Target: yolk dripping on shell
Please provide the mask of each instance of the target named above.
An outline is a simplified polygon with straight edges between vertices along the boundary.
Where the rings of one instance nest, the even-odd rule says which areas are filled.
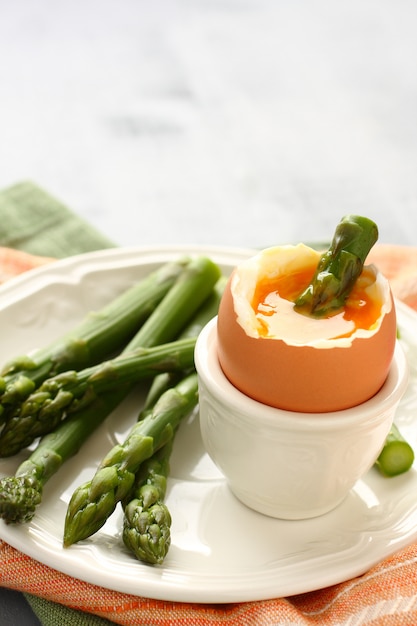
[[[277,294],[281,298],[293,302],[310,282],[317,266],[310,266],[288,275],[282,275],[272,279],[268,278],[258,281],[252,301],[252,307],[256,314],[267,316],[278,315],[277,311],[273,309],[267,301],[270,294]],[[337,337],[352,335],[358,329],[370,330],[380,315],[382,303],[371,298],[366,289],[375,279],[374,274],[365,266],[362,273],[356,282],[345,304],[343,311],[343,319],[353,322],[353,328],[351,332]],[[261,336],[266,337],[270,336],[268,326],[261,322],[258,329]]]

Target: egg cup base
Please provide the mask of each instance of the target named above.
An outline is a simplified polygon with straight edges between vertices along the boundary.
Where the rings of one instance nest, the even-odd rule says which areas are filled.
[[[287,521],[299,521],[316,518],[329,513],[339,507],[347,498],[349,494],[345,494],[340,498],[330,504],[328,503],[319,507],[309,509],[307,513],[303,506],[298,509],[293,507],[286,508],[282,507],[277,508],[276,503],[268,503],[261,499],[254,498],[250,495],[228,483],[228,487],[233,495],[245,506],[259,514],[276,519]]]

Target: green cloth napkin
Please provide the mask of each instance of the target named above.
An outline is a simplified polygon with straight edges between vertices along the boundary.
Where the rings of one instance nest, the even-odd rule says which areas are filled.
[[[22,182],[0,191],[0,245],[22,250],[34,254],[59,258],[100,249],[115,247],[114,243],[94,229],[90,224],[75,214],[66,206],[36,185],[31,182]]]
[[[32,182],[24,181],[0,191],[0,245],[15,248],[34,254],[59,258],[95,250],[114,247],[113,243],[63,204]],[[68,626],[105,626],[113,623],[99,617],[65,607],[25,593],[26,599],[43,626],[55,626],[64,624]]]
[[[29,594],[24,594],[33,611],[43,626],[113,626],[114,623],[102,618],[53,603],[44,599],[33,596]]]

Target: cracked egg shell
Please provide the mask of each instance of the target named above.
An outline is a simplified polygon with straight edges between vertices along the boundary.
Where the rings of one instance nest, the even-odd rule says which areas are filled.
[[[357,405],[369,399],[381,388],[388,374],[396,343],[396,320],[395,307],[388,281],[373,265],[365,266],[352,291],[343,312],[326,319],[316,320],[294,311],[291,300],[307,285],[317,265],[320,253],[302,244],[268,248],[236,267],[229,278],[219,307],[217,323],[219,361],[224,374],[234,386],[246,395],[264,404],[291,411],[313,413],[337,411]]]

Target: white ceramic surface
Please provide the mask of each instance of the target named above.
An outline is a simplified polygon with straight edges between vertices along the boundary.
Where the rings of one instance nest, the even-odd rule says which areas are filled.
[[[122,439],[136,417],[143,396],[138,392],[110,417],[85,446],[46,486],[43,502],[31,524],[19,527],[0,525],[0,537],[26,554],[62,572],[105,587],[138,595],[168,600],[222,603],[278,597],[310,591],[351,578],[417,538],[417,474],[415,470],[391,480],[383,479],[374,468],[355,486],[343,503],[330,513],[314,519],[294,522],[273,519],[250,510],[232,495],[222,475],[203,451],[197,413],[180,428],[173,455],[167,502],[173,516],[172,546],[162,567],[150,567],[136,561],[123,548],[120,532],[121,515],[119,509],[94,537],[66,550],[62,548],[63,523],[67,503],[74,487],[92,475],[99,460],[112,444]],[[111,296],[161,263],[186,251],[197,254],[203,250],[195,248],[109,250],[67,259],[18,278],[0,288],[0,339],[3,360],[49,341],[73,324],[88,310],[102,304]],[[398,423],[407,438],[415,445],[417,440],[417,314],[400,305],[398,311],[402,340],[411,369],[409,386],[397,413]],[[227,270],[247,256],[250,251],[203,249]],[[0,475],[10,474],[25,457],[22,453],[19,457],[0,461]]]
[[[199,378],[199,400],[200,422],[203,442],[209,455],[225,476],[234,494],[244,503],[260,513],[283,519],[305,519],[326,513],[336,507],[347,495],[352,487],[374,464],[391,426],[397,406],[407,386],[408,378],[407,363],[402,348],[397,344],[389,375],[381,390],[367,402],[343,411],[322,414],[285,411],[262,404],[243,394],[230,383],[221,369],[217,354],[217,319],[213,319],[202,331],[196,345],[195,360]]]

